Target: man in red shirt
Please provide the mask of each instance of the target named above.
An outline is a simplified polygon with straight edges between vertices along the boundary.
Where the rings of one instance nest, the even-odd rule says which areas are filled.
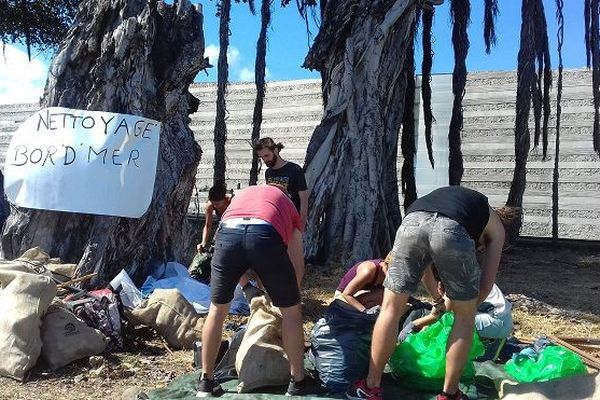
[[[286,249],[288,245],[293,245],[294,240],[301,240],[302,220],[295,206],[288,196],[280,188],[269,185],[247,187],[236,194],[224,214],[216,235],[215,248],[211,266],[211,305],[202,331],[202,361],[203,373],[200,378],[197,397],[210,397],[222,391],[221,387],[214,379],[214,366],[222,336],[223,323],[228,313],[235,288],[240,278],[249,269],[253,269],[261,280],[274,305],[280,308],[283,321],[282,328],[283,346],[290,362],[291,377],[287,395],[295,395],[302,394],[304,385],[302,320],[298,279]]]

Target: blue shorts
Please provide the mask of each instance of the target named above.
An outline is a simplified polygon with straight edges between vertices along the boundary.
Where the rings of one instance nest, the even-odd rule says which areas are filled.
[[[221,224],[216,233],[214,253],[211,264],[211,299],[214,304],[227,304],[233,299],[235,288],[243,274],[249,269],[254,270],[262,282],[274,305],[278,307],[290,307],[300,303],[300,294],[294,269],[287,253],[286,247],[281,237],[272,225],[266,223],[262,224],[234,225]]]

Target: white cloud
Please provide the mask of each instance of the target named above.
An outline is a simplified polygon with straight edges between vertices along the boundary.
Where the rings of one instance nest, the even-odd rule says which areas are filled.
[[[37,102],[42,95],[47,73],[48,66],[38,59],[28,60],[26,52],[15,46],[6,44],[4,54],[0,54],[0,104],[21,103],[30,103]]]
[[[211,64],[216,66],[218,59],[220,47],[214,44],[209,44],[205,49],[204,55],[209,58],[209,61]],[[227,55],[228,59],[228,63],[231,68],[236,65],[240,59],[240,53],[239,49],[234,46],[229,46]]]
[[[219,53],[219,47],[213,44],[210,44],[210,45],[206,47],[204,52],[204,56],[209,58],[209,62],[214,65],[216,65]]]
[[[235,66],[238,62],[240,58],[240,51],[236,47],[230,46],[227,53],[228,61],[230,66]]]
[[[254,75],[255,77],[254,71],[251,70],[247,67],[243,67],[239,74],[239,80],[242,81],[254,81]]]
[[[249,81],[254,81],[255,76],[255,72],[254,70],[249,68],[250,67],[243,67],[239,74],[239,80],[248,82]],[[267,80],[271,77],[271,73],[269,69],[265,67],[265,79],[268,79]]]

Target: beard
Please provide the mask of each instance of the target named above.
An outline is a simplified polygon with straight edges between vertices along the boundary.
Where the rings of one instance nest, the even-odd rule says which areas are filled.
[[[273,159],[268,161],[265,161],[265,165],[269,168],[271,168],[276,164],[278,160],[278,156],[276,155],[274,155]]]

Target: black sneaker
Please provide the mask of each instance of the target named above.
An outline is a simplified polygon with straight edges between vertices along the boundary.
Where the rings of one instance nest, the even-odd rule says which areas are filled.
[[[285,395],[288,396],[300,396],[305,394],[306,386],[306,376],[302,381],[296,382],[293,377],[290,380],[287,391]]]
[[[196,397],[202,398],[205,397],[211,397],[216,396],[223,393],[223,390],[219,384],[213,379],[208,379],[204,375],[199,379],[198,391]]]

